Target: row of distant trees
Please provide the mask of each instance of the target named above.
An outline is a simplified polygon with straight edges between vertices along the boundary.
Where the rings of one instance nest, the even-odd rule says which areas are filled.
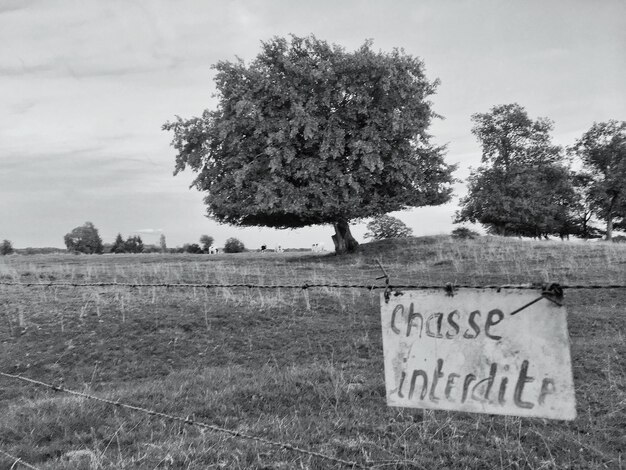
[[[91,222],[87,222],[81,226],[75,228],[63,237],[68,251],[89,254],[112,253],[116,254],[125,253],[185,253],[198,254],[209,253],[214,245],[214,238],[208,235],[202,235],[199,240],[200,243],[186,243],[181,247],[171,248],[167,247],[165,235],[161,234],[158,246],[145,244],[139,235],[128,236],[125,240],[119,232],[112,244],[104,244],[96,227]],[[245,246],[241,241],[235,238],[228,238],[222,250],[227,253],[245,252]]]

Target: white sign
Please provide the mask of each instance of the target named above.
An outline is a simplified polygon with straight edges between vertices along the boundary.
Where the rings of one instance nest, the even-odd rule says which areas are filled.
[[[565,308],[545,299],[536,302],[514,315],[509,314],[540,296],[537,291],[463,289],[450,296],[442,290],[405,291],[402,296],[391,296],[387,304],[381,293],[381,310],[387,404],[391,406],[463,411],[571,420],[576,417],[575,400]]]

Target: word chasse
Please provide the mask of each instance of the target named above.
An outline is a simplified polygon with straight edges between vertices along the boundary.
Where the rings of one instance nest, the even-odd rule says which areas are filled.
[[[452,311],[446,315],[448,330],[444,336],[442,332],[443,324],[444,314],[440,312],[430,314],[426,318],[420,313],[414,311],[414,304],[411,303],[409,309],[408,316],[405,311],[404,305],[400,304],[395,307],[392,313],[391,322],[391,328],[395,334],[402,334],[400,326],[408,337],[413,333],[421,337],[424,329],[426,330],[426,335],[430,337],[452,339],[456,338],[460,332],[460,312],[457,310]],[[484,331],[486,336],[494,340],[498,340],[502,337],[492,334],[491,328],[501,322],[504,318],[504,313],[498,309],[491,309],[485,317]],[[474,310],[469,314],[467,324],[470,327],[463,332],[462,337],[468,339],[474,339],[481,333],[480,322],[482,314],[479,310]],[[419,323],[419,329],[415,330],[415,323]],[[396,319],[399,315],[403,320]]]

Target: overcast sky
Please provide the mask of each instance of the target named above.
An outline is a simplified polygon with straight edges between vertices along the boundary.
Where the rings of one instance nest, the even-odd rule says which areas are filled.
[[[312,34],[352,51],[370,37],[376,50],[388,51],[397,46],[424,60],[429,79],[440,78],[441,84],[434,98],[434,110],[445,117],[431,127],[436,144],[448,144],[447,162],[460,164],[456,176],[463,179],[480,161],[480,147],[471,134],[471,113],[488,111],[494,105],[516,102],[525,107],[532,118],[547,117],[555,121],[554,138],[558,144],[570,145],[597,120],[626,119],[626,0],[580,1],[441,1],[368,1],[346,0],[299,2],[290,0],[156,1],[60,1],[0,0],[0,239],[10,239],[15,246],[63,246],[63,235],[86,221],[94,222],[105,242],[112,242],[116,234],[141,234],[145,243],[157,243],[161,229],[170,247],[198,241],[201,234],[213,235],[219,246],[230,236],[238,237],[250,248],[267,246],[304,247],[320,240],[330,247],[331,226],[282,231],[219,225],[205,217],[201,193],[188,188],[194,174],[187,172],[172,177],[175,153],[169,145],[171,136],[160,127],[175,116],[192,117],[215,105],[212,63],[239,57],[249,62],[259,51],[260,41],[277,36]],[[450,233],[457,200],[448,205],[395,213],[418,234]],[[363,242],[364,225],[352,231]],[[457,185],[457,196],[464,195],[464,186]]]

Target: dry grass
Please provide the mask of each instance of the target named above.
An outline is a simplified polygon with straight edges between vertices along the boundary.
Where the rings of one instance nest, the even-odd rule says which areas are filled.
[[[310,289],[307,299],[299,289],[224,289],[34,288],[0,287],[0,371],[20,374],[54,384],[62,379],[66,387],[262,436],[350,460],[397,460],[396,468],[623,468],[626,448],[626,290],[566,291],[579,417],[571,423],[506,417],[389,408],[385,405],[378,294],[364,289]],[[18,281],[252,283],[256,284],[361,283],[371,285],[380,274],[375,258],[381,258],[394,283],[520,283],[553,281],[565,284],[626,284],[626,246],[620,244],[536,242],[491,238],[463,241],[434,237],[366,245],[359,254],[342,258],[303,253],[219,255],[12,256],[0,259],[0,279]],[[332,462],[115,408],[96,402],[57,394],[0,377],[0,448],[43,469],[98,468],[331,468]],[[0,456],[0,469],[13,464]]]

